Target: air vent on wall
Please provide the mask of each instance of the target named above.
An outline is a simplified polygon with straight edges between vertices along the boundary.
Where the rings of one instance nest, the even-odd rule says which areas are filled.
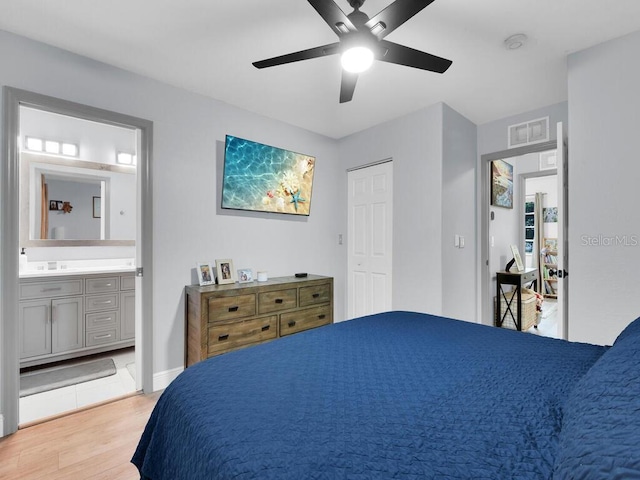
[[[508,126],[508,148],[512,148],[548,141],[549,139],[549,117],[545,117],[522,123]]]

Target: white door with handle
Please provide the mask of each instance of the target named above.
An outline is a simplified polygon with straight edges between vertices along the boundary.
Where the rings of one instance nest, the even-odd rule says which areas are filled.
[[[386,162],[348,172],[348,280],[347,319],[391,310],[392,305],[392,244],[393,222],[393,162]]]

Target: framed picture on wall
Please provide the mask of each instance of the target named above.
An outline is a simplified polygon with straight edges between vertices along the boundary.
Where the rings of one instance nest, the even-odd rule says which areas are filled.
[[[230,284],[236,282],[235,273],[233,266],[233,261],[229,259],[224,259],[222,260],[216,260],[216,267],[218,282],[218,284]]]
[[[510,209],[513,208],[513,166],[510,164],[502,160],[495,160],[491,162],[491,205]]]

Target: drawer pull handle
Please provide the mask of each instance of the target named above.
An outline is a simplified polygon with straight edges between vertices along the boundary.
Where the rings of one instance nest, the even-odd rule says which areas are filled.
[[[109,316],[109,317],[98,318],[94,320],[94,323],[108,322],[112,321],[112,317]]]
[[[314,298],[319,298],[320,296],[320,294],[319,293],[315,293],[311,296]]]
[[[239,307],[237,306],[231,306],[233,307],[229,307],[228,310],[230,312],[234,312],[238,311]]]
[[[289,321],[288,324],[289,327],[294,327],[296,325],[296,321]]]
[[[219,335],[218,340],[219,341],[223,341],[228,339],[229,338],[229,334],[225,334],[223,335]]]
[[[62,287],[54,287],[50,288],[44,288],[40,291],[45,292],[61,291],[62,289]]]
[[[263,331],[268,331],[270,329],[270,325],[266,325],[262,327],[261,330],[261,331],[265,332]]]
[[[112,303],[112,300],[105,300],[107,301],[95,302],[94,303],[94,304],[107,305]]]
[[[96,335],[93,337],[95,341],[96,340],[110,338],[112,335],[110,332],[109,334],[97,335]]]
[[[275,299],[275,303],[277,304],[281,304],[283,303],[283,299],[277,298],[279,299]]]
[[[318,318],[322,320],[323,319],[327,316],[325,314],[321,314],[317,316],[319,317]]]
[[[103,284],[97,284],[94,286],[99,287],[111,287],[112,285],[112,283],[105,283]]]

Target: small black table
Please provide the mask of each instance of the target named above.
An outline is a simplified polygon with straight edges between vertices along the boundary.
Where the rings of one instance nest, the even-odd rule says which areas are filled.
[[[517,330],[521,331],[522,323],[522,287],[528,284],[532,284],[534,291],[538,280],[538,272],[537,268],[530,268],[521,272],[515,271],[498,271],[496,275],[497,286],[496,291],[496,303],[495,326],[502,327],[504,321],[509,313],[514,320]],[[503,285],[511,285],[515,286],[515,294],[509,299],[503,289]],[[506,303],[507,308],[502,315],[501,304],[503,299]],[[512,309],[514,300],[516,302],[515,315]]]

